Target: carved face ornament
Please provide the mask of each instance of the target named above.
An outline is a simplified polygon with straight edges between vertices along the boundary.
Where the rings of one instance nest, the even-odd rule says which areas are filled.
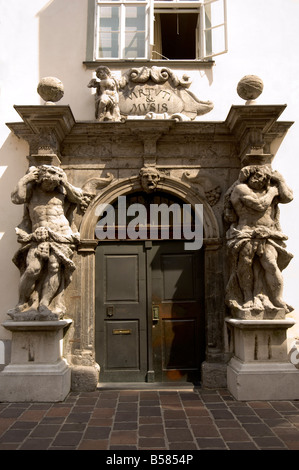
[[[259,190],[264,188],[266,186],[269,179],[269,177],[266,173],[256,170],[249,178],[248,183],[251,188]]]
[[[160,176],[159,172],[155,169],[144,169],[146,170],[141,170],[140,174],[141,178],[141,184],[144,191],[149,192],[154,191],[157,187],[158,184],[160,180]]]
[[[58,185],[60,185],[64,174],[63,170],[59,168],[51,166],[43,165],[40,168],[40,172],[39,177],[37,181],[38,184],[41,184],[43,190],[47,191],[51,191],[55,189]]]
[[[98,67],[96,71],[96,76],[101,80],[103,80],[111,76],[111,72],[110,71],[107,67],[103,66],[99,67]]]

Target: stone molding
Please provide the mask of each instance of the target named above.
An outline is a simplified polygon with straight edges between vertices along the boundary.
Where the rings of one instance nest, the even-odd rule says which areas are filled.
[[[94,232],[98,217],[95,213],[96,209],[99,204],[107,204],[112,203],[120,196],[126,195],[133,191],[138,191],[142,190],[140,183],[139,175],[128,179],[119,180],[107,187],[94,198],[88,208],[84,216],[80,227],[81,241],[94,239]],[[186,184],[177,179],[164,176],[157,184],[157,190],[168,192],[180,198],[193,206],[196,204],[203,204],[204,208],[204,237],[208,239],[217,239],[221,236],[217,220],[208,202]]]

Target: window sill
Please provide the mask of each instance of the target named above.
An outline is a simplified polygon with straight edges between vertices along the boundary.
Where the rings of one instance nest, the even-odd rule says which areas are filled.
[[[103,60],[89,61],[84,61],[83,63],[87,69],[96,69],[99,65],[104,65],[108,66],[109,64],[114,66],[117,65],[121,66],[128,65],[134,67],[142,66],[147,63],[149,66],[172,67],[176,66],[177,67],[191,66],[198,69],[209,68],[213,67],[215,63],[213,60],[160,60],[138,59],[101,59]]]

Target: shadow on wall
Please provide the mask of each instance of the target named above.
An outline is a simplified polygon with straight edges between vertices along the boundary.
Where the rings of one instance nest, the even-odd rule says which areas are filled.
[[[50,76],[58,77],[64,85],[65,94],[59,104],[64,105],[70,105],[76,119],[83,120],[94,119],[94,98],[87,86],[92,76],[92,71],[87,71],[83,63],[86,57],[87,20],[88,4],[88,0],[74,0],[70,1],[52,0],[36,14],[39,20],[39,78]]]
[[[13,263],[12,258],[19,247],[15,232],[15,227],[22,221],[23,206],[17,206],[12,203],[11,198],[11,193],[19,180],[26,172],[28,163],[25,156],[28,155],[28,147],[26,143],[17,139],[13,134],[9,134],[7,138],[4,142],[0,150],[0,192],[1,196],[0,203],[0,251],[1,255],[0,270],[0,276],[1,280],[0,291],[1,306],[0,313],[0,323],[8,318],[6,315],[7,310],[12,307],[17,303],[18,297],[19,271]]]

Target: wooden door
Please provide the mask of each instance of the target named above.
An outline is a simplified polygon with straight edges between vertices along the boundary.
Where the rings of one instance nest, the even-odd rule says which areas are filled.
[[[100,244],[96,252],[96,359],[101,368],[100,375],[100,382],[199,382],[201,364],[204,359],[204,339],[205,333],[203,307],[203,251],[184,251],[184,241],[160,241],[158,242],[114,242]]]
[[[147,364],[146,283],[146,272],[144,244],[140,243],[128,242],[130,243],[104,243],[97,248],[96,253],[96,359],[100,366],[100,382],[134,382],[146,380]]]
[[[151,252],[151,281],[152,303],[152,344],[154,377],[156,382],[200,382],[200,365],[204,359],[205,343],[205,334],[203,300],[203,250],[195,251],[184,251],[184,242],[170,241],[154,243]]]

